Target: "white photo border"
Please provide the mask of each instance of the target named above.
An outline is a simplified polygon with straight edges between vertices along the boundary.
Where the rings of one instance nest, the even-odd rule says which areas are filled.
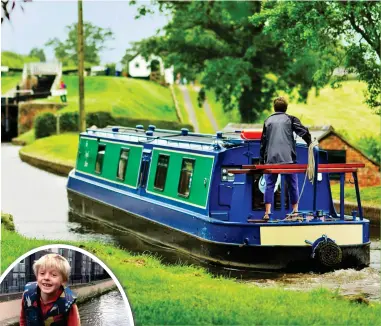
[[[125,303],[128,317],[128,321],[130,326],[134,326],[134,320],[132,310],[127,297],[122,286],[114,274],[99,258],[85,250],[71,245],[61,244],[53,244],[49,245],[46,245],[38,247],[29,251],[18,258],[4,271],[0,277],[0,284],[8,274],[15,266],[17,264],[24,259],[33,254],[40,251],[54,248],[61,249],[59,248],[65,249],[69,249],[80,252],[88,256],[102,266],[112,278],[120,292]]]

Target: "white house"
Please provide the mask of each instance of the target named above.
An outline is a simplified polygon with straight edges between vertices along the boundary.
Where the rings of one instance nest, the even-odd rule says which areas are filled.
[[[168,84],[174,84],[174,77],[173,75],[174,69],[172,65],[170,68],[165,69],[162,59],[159,57],[152,54],[147,61],[142,55],[138,54],[129,61],[128,66],[128,72],[130,77],[135,78],[148,78],[151,73],[151,68],[155,61],[158,65],[158,70],[163,77],[164,75],[165,82]]]
[[[92,66],[91,69],[90,76],[97,76],[97,74],[102,73],[106,70],[106,67],[104,66]]]

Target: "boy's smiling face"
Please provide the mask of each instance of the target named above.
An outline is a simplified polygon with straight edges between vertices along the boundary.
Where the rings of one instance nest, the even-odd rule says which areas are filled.
[[[38,285],[42,293],[43,293],[48,296],[50,296],[55,295],[58,290],[60,289],[61,285],[63,285],[63,279],[61,274],[57,269],[53,268],[46,268],[42,266],[41,266],[38,271],[37,280]]]

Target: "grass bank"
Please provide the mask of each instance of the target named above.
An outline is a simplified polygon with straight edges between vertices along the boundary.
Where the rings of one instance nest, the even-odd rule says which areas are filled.
[[[57,135],[39,139],[28,145],[21,148],[19,152],[42,158],[49,161],[70,165],[75,165],[77,152],[78,148],[79,136],[77,133],[64,133],[66,134]]]
[[[325,289],[314,290],[310,292],[302,292],[290,291],[278,288],[274,289],[264,289],[236,282],[232,279],[218,278],[213,277],[201,268],[189,266],[165,266],[156,258],[146,255],[134,255],[118,248],[93,242],[72,242],[62,241],[62,243],[80,246],[100,258],[113,272],[121,283],[126,292],[133,310],[136,324],[194,325],[199,324],[250,325],[325,325],[341,324],[350,325],[378,325],[381,312],[381,305],[377,303],[372,303],[368,305],[353,303]],[[44,240],[28,239],[14,232],[9,231],[2,227],[2,260],[1,265],[2,271],[16,259],[26,252],[34,248],[51,243],[51,241]]]
[[[309,92],[307,103],[297,103],[297,101],[290,101],[288,113],[301,119],[302,123],[306,125],[313,126],[331,125],[345,136],[349,141],[356,142],[363,136],[375,136],[379,135],[381,124],[379,116],[372,113],[371,109],[364,103],[364,96],[363,92],[367,89],[365,83],[353,80],[344,82],[342,87],[337,89],[332,89],[329,85],[320,90],[319,96],[317,97],[314,89]],[[213,91],[206,91],[207,100],[211,107],[220,129],[224,128],[229,122],[239,122],[240,118],[238,109],[225,113],[221,102],[217,102]],[[256,123],[262,123],[271,112],[264,112]],[[285,96],[289,98],[288,94],[280,94]]]
[[[381,186],[375,186],[371,187],[360,187],[360,196],[362,205],[365,205],[375,207],[379,207],[380,203],[381,191]],[[357,202],[355,189],[354,186],[346,184],[344,189],[345,199],[347,201],[355,203]],[[331,188],[332,194],[333,199],[340,200],[340,184],[331,184]]]
[[[198,91],[194,89],[194,87],[190,85],[189,85],[187,86],[186,86],[189,92],[190,98],[195,112],[196,118],[198,122],[200,130],[200,132],[205,133],[209,133],[213,134],[214,130],[212,125],[207,115],[203,106],[199,107],[197,99],[198,95]]]
[[[16,85],[21,82],[22,77],[21,74],[14,74],[16,75],[2,76],[1,77],[1,94],[4,95],[9,91],[14,88],[16,88]]]
[[[190,123],[189,115],[188,112],[185,107],[184,98],[180,89],[178,85],[175,84],[174,87],[174,91],[179,107],[179,109],[181,113],[183,119],[183,123]]]
[[[36,140],[35,135],[35,130],[33,127],[32,129],[26,132],[15,138],[14,139],[15,143],[26,145],[28,145],[32,143]]]
[[[177,116],[170,89],[150,81],[119,77],[97,76],[90,76],[85,78],[85,104],[86,112],[105,111],[109,112],[114,116],[119,116],[137,118],[151,118],[155,120],[160,120],[177,121]],[[71,111],[78,111],[78,76],[64,76],[63,79],[67,85],[68,97],[67,95],[68,105],[62,112]],[[58,97],[53,101],[61,101]],[[46,101],[52,101],[51,99]]]

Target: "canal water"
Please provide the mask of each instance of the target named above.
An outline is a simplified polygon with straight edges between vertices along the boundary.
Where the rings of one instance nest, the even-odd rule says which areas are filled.
[[[80,305],[79,308],[80,317],[82,326],[95,326],[118,325],[124,325],[129,326],[128,312],[126,310],[126,306],[121,295],[118,291],[112,291],[98,297],[93,298],[85,303]]]
[[[29,237],[63,240],[94,240],[114,244],[135,252],[153,251],[167,263],[180,263],[200,264],[208,268],[211,272],[237,278],[248,284],[248,286],[275,287],[279,286],[293,290],[307,290],[322,287],[338,289],[340,293],[347,295],[360,294],[372,300],[380,300],[380,277],[381,263],[380,228],[371,229],[371,266],[360,271],[352,270],[341,270],[330,273],[316,274],[251,273],[232,270],[225,270],[216,269],[199,261],[194,261],[188,256],[182,256],[170,249],[161,247],[153,247],[143,239],[136,238],[129,233],[94,221],[84,220],[68,214],[68,205],[66,191],[66,178],[45,172],[22,162],[18,155],[19,147],[8,144],[2,144],[1,163],[2,172],[1,193],[1,206],[2,211],[13,215],[17,231]]]

